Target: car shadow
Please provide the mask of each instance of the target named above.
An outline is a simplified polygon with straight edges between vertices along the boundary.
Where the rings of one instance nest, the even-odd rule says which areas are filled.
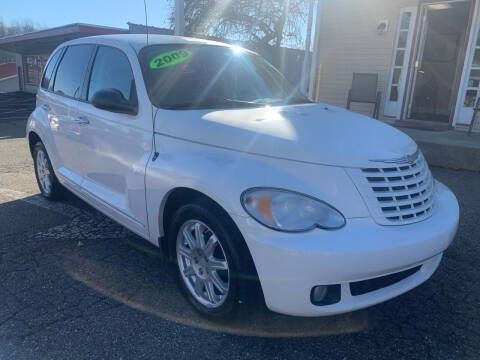
[[[182,324],[222,332],[240,335],[271,337],[306,337],[357,332],[366,329],[368,325],[367,311],[360,311],[342,315],[319,318],[303,318],[287,316],[274,313],[268,310],[264,304],[252,305],[244,305],[235,317],[227,321],[213,322],[197,313],[184,298],[176,283],[177,279],[173,262],[168,259],[156,248],[136,237],[122,238],[120,247],[126,246],[134,250],[132,256],[127,258],[117,253],[100,260],[91,257],[74,254],[64,258],[64,269],[74,278],[82,283],[131,307]]]
[[[114,300],[128,306],[155,316],[189,326],[233,334],[267,337],[304,337],[350,333],[365,330],[368,326],[368,312],[360,311],[342,315],[319,318],[300,318],[281,315],[269,311],[263,303],[255,306],[242,304],[236,317],[226,322],[212,322],[196,312],[185,299],[178,286],[174,264],[165,257],[161,250],[106,217],[75,196],[70,195],[62,202],[48,202],[38,195],[33,195],[0,204],[0,213],[4,215],[2,226],[9,224],[8,231],[3,228],[4,235],[0,247],[0,254],[5,254],[0,260],[0,283],[9,284],[8,273],[17,271],[17,267],[21,266],[23,277],[11,282],[11,291],[15,293],[20,289],[29,287],[28,297],[33,297],[32,303],[43,303],[45,298],[50,298],[46,312],[58,317],[58,312],[72,312],[71,303],[61,299],[67,299],[71,288],[80,287],[74,297],[74,303],[86,303],[93,290],[100,297]],[[44,290],[49,283],[57,284],[53,294]],[[40,299],[31,294],[43,294]],[[20,240],[24,246],[17,246]],[[28,319],[34,323],[37,319]],[[28,218],[28,226],[24,225]]]

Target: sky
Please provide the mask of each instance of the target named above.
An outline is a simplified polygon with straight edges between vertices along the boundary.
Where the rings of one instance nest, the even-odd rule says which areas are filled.
[[[12,21],[28,19],[41,26],[49,28],[78,22],[123,28],[128,28],[127,22],[140,23],[144,25],[145,21],[144,4],[143,0],[0,0],[0,16],[7,25],[10,25]],[[148,21],[149,25],[161,27],[169,27],[169,18],[173,1],[165,0],[146,0],[147,4]]]
[[[128,29],[127,22],[145,24],[144,0],[0,0],[0,18],[8,27],[13,21],[31,20],[39,28],[50,28],[79,22]],[[148,25],[166,28],[170,28],[170,16],[175,0],[146,0],[148,19]],[[306,32],[306,23],[302,26],[301,44],[283,44],[292,47],[303,48]]]

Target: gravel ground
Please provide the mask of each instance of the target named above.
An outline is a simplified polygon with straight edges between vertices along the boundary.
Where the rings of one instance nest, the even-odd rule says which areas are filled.
[[[462,215],[458,235],[431,280],[402,296],[371,308],[345,315],[314,319],[301,319],[273,314],[262,308],[244,310],[240,318],[227,324],[213,324],[197,316],[179,294],[167,262],[158,250],[127,230],[116,224],[73,196],[69,196],[64,202],[50,203],[42,199],[38,194],[24,133],[25,120],[5,117],[0,114],[0,359],[192,358],[205,359],[225,358],[234,359],[478,359],[480,352],[480,264],[479,260],[480,214],[480,174],[433,168],[435,177],[449,186],[459,198]]]

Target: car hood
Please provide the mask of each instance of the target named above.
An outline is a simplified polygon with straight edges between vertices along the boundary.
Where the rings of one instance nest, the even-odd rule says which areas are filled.
[[[155,128],[156,133],[181,139],[236,151],[288,160],[335,166],[356,167],[374,166],[371,160],[395,159],[417,151],[417,145],[404,133],[386,124],[368,117],[350,112],[333,106],[317,103],[309,104],[239,109],[215,110],[159,110],[156,115]]]

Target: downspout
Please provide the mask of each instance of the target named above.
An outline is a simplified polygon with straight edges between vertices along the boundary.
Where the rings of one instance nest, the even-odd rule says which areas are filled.
[[[323,5],[323,0],[318,0],[315,27],[314,41],[312,61],[310,66],[309,89],[309,98],[313,100],[319,100],[319,81],[321,76],[320,71],[321,64],[320,63],[320,46],[321,48],[320,39],[322,23]]]

